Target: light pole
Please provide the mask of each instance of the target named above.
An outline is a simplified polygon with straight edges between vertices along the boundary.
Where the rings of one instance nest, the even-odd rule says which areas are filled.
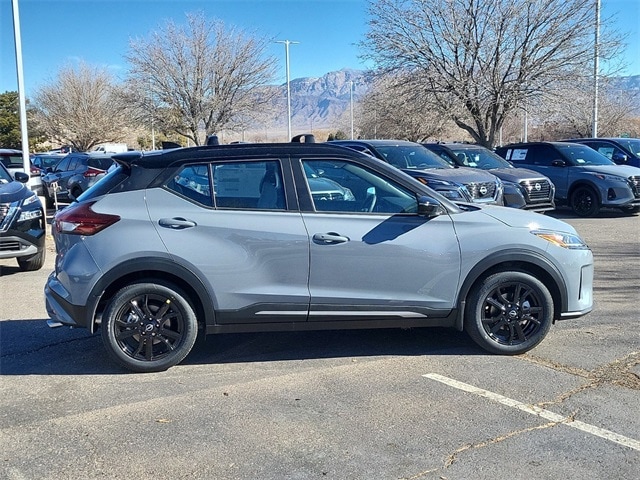
[[[599,80],[598,76],[599,64],[600,22],[600,0],[596,0],[595,36],[594,43],[594,65],[593,80],[594,84],[593,99],[593,114],[592,137],[597,138],[598,134],[598,100]]]
[[[291,109],[290,86],[290,80],[289,57],[289,45],[294,44],[298,44],[299,42],[287,40],[282,41],[276,41],[276,43],[283,43],[285,46],[286,75],[287,95],[287,105],[288,133],[288,141],[290,141],[292,137],[291,120]]]
[[[351,140],[355,139],[354,138],[354,125],[353,104],[353,94],[354,82],[350,80],[350,110],[351,130]]]

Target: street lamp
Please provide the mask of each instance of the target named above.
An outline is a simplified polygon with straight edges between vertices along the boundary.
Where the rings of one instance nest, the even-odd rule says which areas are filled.
[[[299,42],[287,40],[282,41],[276,41],[276,43],[283,43],[285,46],[286,73],[287,97],[287,108],[288,116],[287,114],[288,122],[288,141],[290,141],[292,137],[291,120],[291,109],[290,86],[290,82],[289,59],[289,45],[294,44],[298,44]]]
[[[354,82],[350,80],[350,105],[351,135],[351,140],[355,139],[354,138],[354,125],[353,104],[353,94]]]

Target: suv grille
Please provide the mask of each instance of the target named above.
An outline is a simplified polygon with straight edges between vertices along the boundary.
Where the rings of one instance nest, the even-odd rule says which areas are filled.
[[[632,176],[628,178],[629,182],[629,183],[636,198],[640,198],[640,176]]]
[[[466,184],[466,186],[473,199],[493,199],[495,195],[496,191],[496,186],[495,182],[484,182],[480,183],[472,183]]]
[[[549,182],[545,179],[536,180],[530,181],[529,180],[521,181],[520,184],[524,189],[526,193],[527,198],[527,202],[547,201],[550,200],[551,194],[551,187]]]
[[[0,204],[0,231],[4,231],[7,229],[9,220],[11,219],[7,219],[7,217],[10,211],[10,204],[6,203],[7,204]],[[5,225],[5,220],[7,220],[7,225]]]

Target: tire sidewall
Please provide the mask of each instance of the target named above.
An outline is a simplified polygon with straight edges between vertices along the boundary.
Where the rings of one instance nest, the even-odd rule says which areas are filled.
[[[124,287],[117,292],[108,304],[102,317],[101,332],[102,341],[108,353],[114,361],[131,371],[145,373],[163,371],[181,362],[191,350],[197,337],[197,320],[193,308],[187,298],[178,288],[168,285],[153,283],[138,283]],[[125,353],[119,346],[115,334],[115,323],[118,313],[129,300],[145,293],[159,294],[171,299],[174,307],[180,310],[184,320],[184,333],[176,349],[168,355],[158,360],[146,361],[137,360]]]
[[[596,216],[600,209],[600,202],[599,197],[597,193],[593,188],[586,186],[580,186],[572,193],[571,198],[571,202],[570,204],[573,211],[576,215],[583,217],[591,217]],[[579,196],[583,196],[588,194],[593,200],[593,206],[589,211],[585,212],[580,211],[576,206],[577,201]]]
[[[553,301],[549,291],[540,280],[527,273],[514,271],[516,272],[500,272],[490,275],[476,285],[470,294],[466,305],[464,329],[477,344],[489,352],[506,355],[514,355],[523,353],[532,349],[542,341],[548,332],[553,321],[554,316]],[[482,323],[482,312],[487,295],[502,283],[511,283],[520,282],[533,289],[540,300],[544,311],[540,318],[541,324],[536,333],[523,342],[516,345],[507,345],[499,343],[486,332]]]

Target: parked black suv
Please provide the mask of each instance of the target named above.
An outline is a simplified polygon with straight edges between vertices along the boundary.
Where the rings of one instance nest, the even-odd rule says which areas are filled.
[[[392,165],[427,185],[452,201],[457,201],[473,203],[503,205],[503,193],[502,182],[495,176],[487,172],[478,171],[468,168],[458,168],[454,167],[420,144],[408,141],[390,140],[342,140],[329,142],[338,145],[362,152]]]
[[[535,211],[541,213],[555,209],[554,197],[555,193],[555,187],[550,179],[532,170],[521,168],[517,168],[487,148],[477,145],[457,143],[423,143],[425,147],[437,154],[451,165],[465,167],[476,168],[488,171],[502,180],[504,192],[503,194],[505,206]]]
[[[588,146],[574,143],[556,142],[531,142],[507,145],[496,149],[498,154],[518,167],[524,167],[537,171],[550,178],[556,187],[556,203],[569,205],[576,215],[587,217],[596,215],[602,207],[611,207],[620,209],[628,213],[640,212],[640,168],[623,165],[617,165]]]
[[[640,167],[640,139],[636,138],[580,138],[576,139],[564,140],[566,142],[578,143],[587,145],[605,156],[617,164]]]
[[[15,180],[6,168],[0,162],[0,259],[16,258],[20,269],[24,271],[38,270],[43,266],[45,258],[46,217],[43,207],[38,197],[28,187],[29,175],[22,172],[15,172]],[[2,292],[2,296],[9,293]]]
[[[46,169],[47,173],[42,178],[44,194],[48,205],[53,205],[54,197],[58,200],[64,202],[73,201],[105,175],[107,170],[114,164],[111,155],[82,153],[70,153],[57,163],[55,167]]]

